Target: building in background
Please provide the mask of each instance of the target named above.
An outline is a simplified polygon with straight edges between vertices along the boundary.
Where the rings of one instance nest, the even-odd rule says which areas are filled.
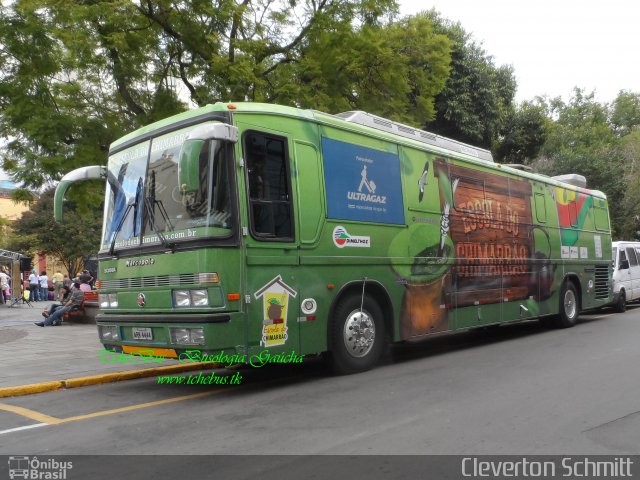
[[[30,206],[28,203],[22,202],[17,202],[11,198],[12,191],[18,187],[15,184],[8,180],[0,179],[0,216],[9,221],[12,222],[18,219],[24,212],[29,210]]]

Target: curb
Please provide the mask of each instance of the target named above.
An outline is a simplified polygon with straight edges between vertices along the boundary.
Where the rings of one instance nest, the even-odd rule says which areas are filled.
[[[0,398],[29,395],[61,389],[75,388],[87,386],[143,378],[152,376],[190,371],[195,370],[203,370],[222,366],[222,364],[215,362],[205,362],[203,363],[194,363],[183,365],[177,365],[162,367],[156,367],[145,369],[110,373],[80,377],[62,380],[42,382],[40,383],[9,387],[0,388]]]

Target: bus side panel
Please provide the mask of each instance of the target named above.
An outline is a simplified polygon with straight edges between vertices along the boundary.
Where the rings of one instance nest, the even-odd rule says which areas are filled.
[[[299,292],[300,314],[297,320],[300,330],[300,347],[302,353],[315,353],[327,350],[327,326],[321,319],[328,319],[331,293],[327,287],[329,272],[327,268],[305,260],[313,257],[323,234],[326,214],[324,195],[324,186],[321,161],[317,135],[310,135],[303,140],[295,139],[295,173],[294,182],[298,200],[297,208],[300,242]]]
[[[438,183],[440,179],[435,175],[434,162],[436,155],[402,146],[401,151],[404,195],[406,207],[406,223],[408,228],[398,233],[391,243],[389,251],[394,271],[405,286],[400,313],[400,338],[405,339],[454,329],[449,313],[452,305],[451,290],[451,271],[453,264],[450,244],[443,240],[441,225],[442,218]]]
[[[342,295],[362,295],[362,286],[365,281],[380,286],[384,294],[374,296],[383,309],[393,313],[393,318],[387,318],[390,322],[390,338],[399,339],[397,317],[400,310],[404,286],[395,269],[395,261],[407,262],[407,243],[401,244],[401,252],[395,252],[390,246],[397,235],[406,230],[402,178],[402,162],[397,144],[382,139],[320,125],[319,147],[322,157],[322,180],[325,186],[325,203],[326,218],[317,245],[311,249],[301,248],[301,264],[309,267],[303,269],[322,292],[321,301],[328,302],[332,308]],[[326,329],[332,318],[322,315],[323,325]],[[303,288],[312,289],[316,287],[305,280]],[[325,306],[318,305],[319,312]]]
[[[596,197],[581,189],[566,188],[548,185],[548,189],[553,200],[557,220],[559,245],[556,251],[556,267],[560,271],[556,273],[556,291],[560,290],[562,281],[568,276],[578,285],[582,310],[606,305],[610,300],[609,276],[611,259],[611,235],[606,200]]]

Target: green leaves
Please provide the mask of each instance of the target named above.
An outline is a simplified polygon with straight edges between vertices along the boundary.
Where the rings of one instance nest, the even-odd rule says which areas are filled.
[[[290,96],[286,100],[296,99],[299,106],[337,113],[349,110],[363,110],[398,121],[420,126],[435,116],[434,101],[435,95],[444,87],[449,70],[449,40],[443,35],[436,34],[431,21],[426,16],[417,16],[383,26],[365,25],[355,31],[350,24],[335,25],[333,30],[313,31],[295,68],[289,68],[286,73],[293,76],[293,85],[287,85],[287,89],[277,91],[278,96]]]
[[[492,57],[486,53],[482,47],[473,41],[470,34],[465,31],[459,23],[453,23],[441,17],[434,9],[425,14],[434,22],[436,32],[447,36],[451,42],[451,72],[444,88],[437,96],[435,102],[437,114],[435,120],[426,125],[427,130],[471,144],[488,148],[498,139],[500,130],[505,123],[507,117],[512,111],[516,85],[512,66],[495,66]]]
[[[610,208],[614,238],[638,238],[640,227],[638,220],[640,213],[640,187],[637,177],[637,169],[640,165],[640,153],[634,109],[640,95],[622,91],[612,105],[596,102],[594,93],[586,93],[577,87],[567,103],[560,99],[539,99],[539,106],[545,109],[547,137],[538,157],[531,165],[538,171],[550,175],[577,173],[585,176],[589,188],[601,190],[608,195]]]
[[[535,159],[547,138],[547,130],[551,121],[547,116],[546,107],[536,102],[525,102],[507,112],[503,123],[499,129],[499,138],[494,141],[493,151],[497,160],[504,163],[525,164]]]
[[[75,190],[76,200],[65,207],[70,210],[65,215],[65,221],[57,224],[53,219],[53,199],[54,189],[46,190],[33,205],[29,211],[24,213],[20,219],[13,224],[13,231],[8,240],[7,247],[24,254],[34,254],[41,251],[54,256],[58,258],[69,272],[77,272],[88,257],[95,253],[100,237],[102,206],[100,202],[96,202],[96,185],[89,181],[81,187]]]

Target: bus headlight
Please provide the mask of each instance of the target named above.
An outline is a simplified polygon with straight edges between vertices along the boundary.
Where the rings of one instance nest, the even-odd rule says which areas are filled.
[[[191,302],[190,295],[188,290],[176,290],[173,292],[174,302],[175,307],[187,307],[191,306]]]
[[[191,300],[193,306],[208,306],[208,290],[191,290]]]
[[[204,329],[202,328],[192,328],[190,334],[191,332],[191,340],[193,344],[203,345],[205,344]]]
[[[170,328],[171,339],[172,343],[179,344],[189,344],[190,340],[189,329],[185,328]]]
[[[205,341],[203,328],[169,328],[170,332],[171,342],[175,344],[191,344],[204,345]]]
[[[99,304],[100,308],[108,308],[109,306],[109,295],[107,294],[102,294],[102,293],[98,295],[99,299]]]
[[[108,294],[99,294],[99,302],[100,308],[117,308],[118,306],[117,293],[110,293]]]
[[[100,339],[107,341],[119,341],[118,327],[114,326],[103,326],[98,326],[99,334]]]
[[[194,307],[205,307],[209,305],[208,298],[208,291],[205,289],[199,289],[197,290],[173,290],[173,296],[174,306],[179,308]]]

